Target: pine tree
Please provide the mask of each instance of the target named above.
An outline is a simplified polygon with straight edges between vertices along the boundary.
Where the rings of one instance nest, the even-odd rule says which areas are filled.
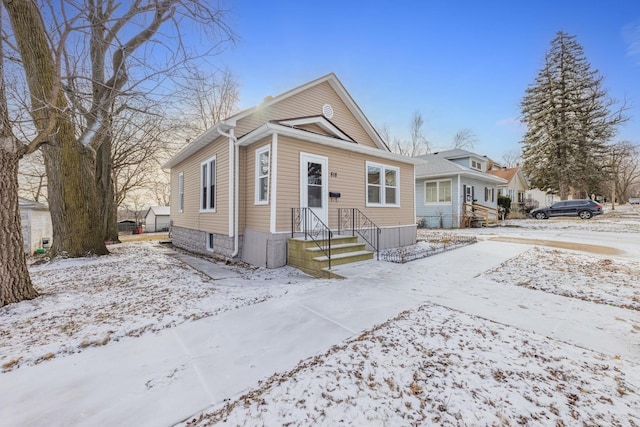
[[[608,179],[603,169],[607,162],[609,150],[608,144],[616,133],[617,126],[627,119],[623,116],[624,106],[612,112],[615,103],[603,87],[603,79],[597,70],[593,70],[576,38],[560,31],[551,42],[551,48],[546,55],[544,68],[540,71],[533,84],[528,87],[521,104],[523,121],[527,126],[527,131],[522,139],[524,170],[534,187],[544,190],[550,189],[558,192],[562,200],[567,199],[571,190],[584,197],[602,181]]]

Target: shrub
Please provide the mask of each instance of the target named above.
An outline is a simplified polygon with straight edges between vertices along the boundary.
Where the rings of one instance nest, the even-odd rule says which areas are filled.
[[[499,208],[503,208],[501,209],[504,210],[504,218],[508,217],[509,215],[510,210],[511,206],[511,198],[506,196],[498,196],[497,203]]]

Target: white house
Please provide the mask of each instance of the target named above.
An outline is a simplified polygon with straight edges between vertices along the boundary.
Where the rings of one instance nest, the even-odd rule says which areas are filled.
[[[23,198],[19,198],[19,207],[21,218],[22,229],[24,244],[24,249],[26,254],[33,254],[38,248],[47,248],[51,245],[52,239],[52,224],[48,206],[41,203],[29,200]]]
[[[148,210],[145,216],[145,231],[148,232],[167,231],[169,227],[170,223],[170,206],[151,206]]]

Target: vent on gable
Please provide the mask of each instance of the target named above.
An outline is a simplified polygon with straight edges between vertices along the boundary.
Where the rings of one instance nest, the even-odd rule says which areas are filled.
[[[324,104],[322,108],[322,113],[325,118],[330,119],[333,117],[334,111],[333,113],[333,108],[328,104]]]

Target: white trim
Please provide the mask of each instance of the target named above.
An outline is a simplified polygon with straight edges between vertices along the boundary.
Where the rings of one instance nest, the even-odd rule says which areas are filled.
[[[269,196],[271,177],[271,148],[270,144],[267,144],[255,150],[254,167],[254,205],[269,205]],[[260,156],[265,153],[268,153],[268,167],[266,176],[267,182],[267,192],[265,200],[260,200],[260,181],[261,177],[260,172],[261,168],[260,161]]]
[[[277,193],[277,176],[278,142],[278,136],[275,132],[272,136],[272,150],[270,155],[271,163],[270,175],[271,181],[271,190],[270,223],[270,232],[275,234],[276,230],[276,221],[277,217],[276,215]]]
[[[406,164],[423,164],[425,161],[418,158],[411,158],[379,149],[348,141],[337,139],[333,137],[317,134],[272,123],[266,123],[261,126],[248,133],[238,140],[239,145],[244,146],[250,145],[261,140],[266,136],[276,132],[281,135],[287,136],[306,141],[317,143],[322,145],[372,156],[387,160],[391,160]],[[492,178],[497,179],[502,180],[493,176]]]
[[[308,196],[308,170],[305,161],[317,161],[323,165],[321,191],[322,189],[322,216],[318,215],[318,216],[328,227],[328,179],[329,161],[328,157],[305,152],[300,152],[300,160],[299,164],[300,174],[300,190],[299,201],[300,207],[308,208],[308,201],[303,195]],[[318,208],[309,208],[313,210]]]
[[[400,207],[400,168],[375,162],[367,161],[365,163],[365,207]],[[369,202],[369,192],[368,171],[369,167],[373,167],[380,168],[380,180],[379,189],[380,203],[373,203]],[[396,189],[396,203],[387,203],[386,198],[386,185],[385,178],[387,169],[395,171],[396,177],[396,184],[394,188]]]
[[[309,117],[287,120],[278,121],[281,125],[292,126],[296,126],[309,124],[313,124],[317,125],[325,131],[341,139],[350,141],[354,142],[352,139],[333,124],[323,117],[319,116],[312,116],[314,117]]]
[[[215,213],[217,208],[217,170],[218,172],[217,163],[217,154],[199,163],[200,165],[200,169],[199,206],[199,212],[211,212]],[[204,184],[203,179],[207,179],[207,193],[206,208],[203,209],[203,190]],[[215,166],[215,170],[213,175],[214,183],[214,195],[210,192],[211,183],[208,179],[212,176],[211,171],[211,166],[212,162]],[[204,178],[202,171],[205,164],[207,165],[207,174]],[[211,199],[213,196],[213,208],[208,208],[211,204]]]
[[[184,171],[178,174],[178,213],[183,213],[184,207]]]
[[[423,184],[423,203],[425,206],[444,205],[451,205],[453,202],[453,184],[452,179],[448,178],[443,179],[435,180],[425,180]],[[440,182],[449,182],[449,193],[450,201],[440,201]],[[436,202],[431,202],[427,201],[427,183],[436,183]]]

